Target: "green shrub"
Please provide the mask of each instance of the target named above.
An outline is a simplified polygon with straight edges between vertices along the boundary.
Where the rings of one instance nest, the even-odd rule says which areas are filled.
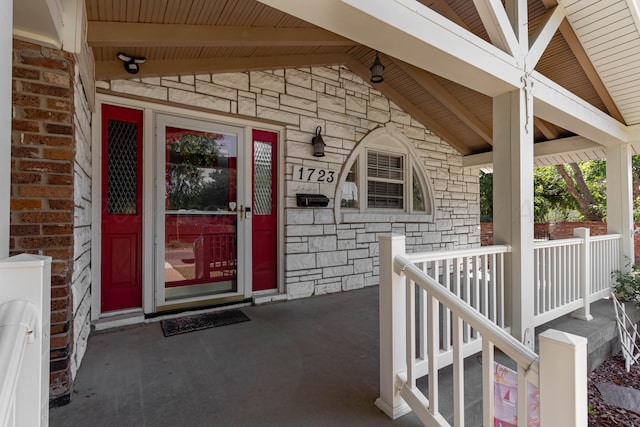
[[[618,298],[624,301],[630,301],[640,306],[640,265],[634,265],[631,266],[631,271],[623,271],[617,270],[611,273],[613,278],[614,278],[615,282],[612,286]],[[629,266],[630,263],[626,265]]]

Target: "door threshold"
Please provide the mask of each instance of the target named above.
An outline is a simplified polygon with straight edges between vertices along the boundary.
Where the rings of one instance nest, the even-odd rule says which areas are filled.
[[[275,292],[259,293],[254,293],[252,297],[253,303],[255,305],[260,305],[273,303],[285,301],[287,300],[287,293],[279,293]]]
[[[92,329],[95,331],[101,331],[144,323],[145,319],[143,312],[139,309],[132,311],[127,311],[122,313],[102,315],[102,317],[92,323]]]

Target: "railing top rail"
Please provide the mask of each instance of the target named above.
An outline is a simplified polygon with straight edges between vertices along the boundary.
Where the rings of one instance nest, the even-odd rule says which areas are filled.
[[[489,246],[484,246],[476,248],[442,251],[427,252],[406,254],[405,257],[413,263],[433,261],[447,259],[477,256],[495,254],[506,253],[511,252],[511,246],[507,245],[493,245]]]
[[[542,248],[559,247],[577,245],[584,243],[582,238],[569,238],[567,239],[562,239],[534,242],[534,249]]]
[[[538,373],[538,355],[532,350],[517,340],[503,329],[488,319],[430,277],[425,274],[413,264],[411,260],[404,256],[395,256],[393,266],[396,274],[403,274],[433,295],[445,306],[492,342],[518,364]]]
[[[621,234],[605,234],[607,235],[590,236],[590,240],[595,241],[596,241],[616,240],[621,238]]]

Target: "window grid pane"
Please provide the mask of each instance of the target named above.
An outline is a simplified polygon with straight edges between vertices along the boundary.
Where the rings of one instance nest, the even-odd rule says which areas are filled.
[[[395,155],[370,151],[367,154],[367,208],[404,209],[404,157],[400,155]]]

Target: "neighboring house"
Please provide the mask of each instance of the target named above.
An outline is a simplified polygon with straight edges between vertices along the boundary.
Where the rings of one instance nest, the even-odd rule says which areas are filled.
[[[491,2],[477,2],[479,8],[435,0],[432,9],[410,0],[393,3],[327,0],[313,3],[282,0],[128,2],[121,10],[116,0],[13,2],[13,46],[7,34],[0,41],[0,54],[12,58],[12,78],[4,68],[0,82],[12,81],[12,104],[2,106],[6,128],[10,110],[13,124],[0,141],[1,193],[10,207],[0,212],[1,258],[9,253],[34,252],[52,256],[51,397],[56,405],[68,401],[93,321],[125,317],[133,319],[197,307],[249,301],[267,302],[349,290],[378,284],[378,235],[405,234],[410,252],[480,246],[478,167],[493,161],[496,179],[496,240],[514,245],[512,283],[528,281],[533,240],[531,178],[535,155],[539,164],[608,156],[618,175],[608,177],[616,209],[610,209],[610,231],[630,231],[628,160],[636,132],[638,92],[614,92],[620,79],[633,83],[635,77],[621,69],[616,78],[589,61],[600,58],[573,19],[581,13],[575,6],[555,7],[553,1],[530,0],[532,48],[528,56],[526,1],[508,1],[509,12],[494,10]],[[521,293],[514,291],[514,335],[525,335],[529,313]],[[637,10],[632,2],[606,0],[633,26],[637,43]],[[369,67],[377,57],[384,64],[383,82],[371,84]],[[521,35],[506,30],[513,7],[525,24]],[[623,240],[623,254],[633,254],[629,233]],[[640,53],[627,54],[630,63],[640,62]],[[0,16],[11,16],[11,5],[5,5]],[[601,37],[614,45],[614,36],[603,33]],[[138,74],[129,74],[126,67],[139,67]]]

